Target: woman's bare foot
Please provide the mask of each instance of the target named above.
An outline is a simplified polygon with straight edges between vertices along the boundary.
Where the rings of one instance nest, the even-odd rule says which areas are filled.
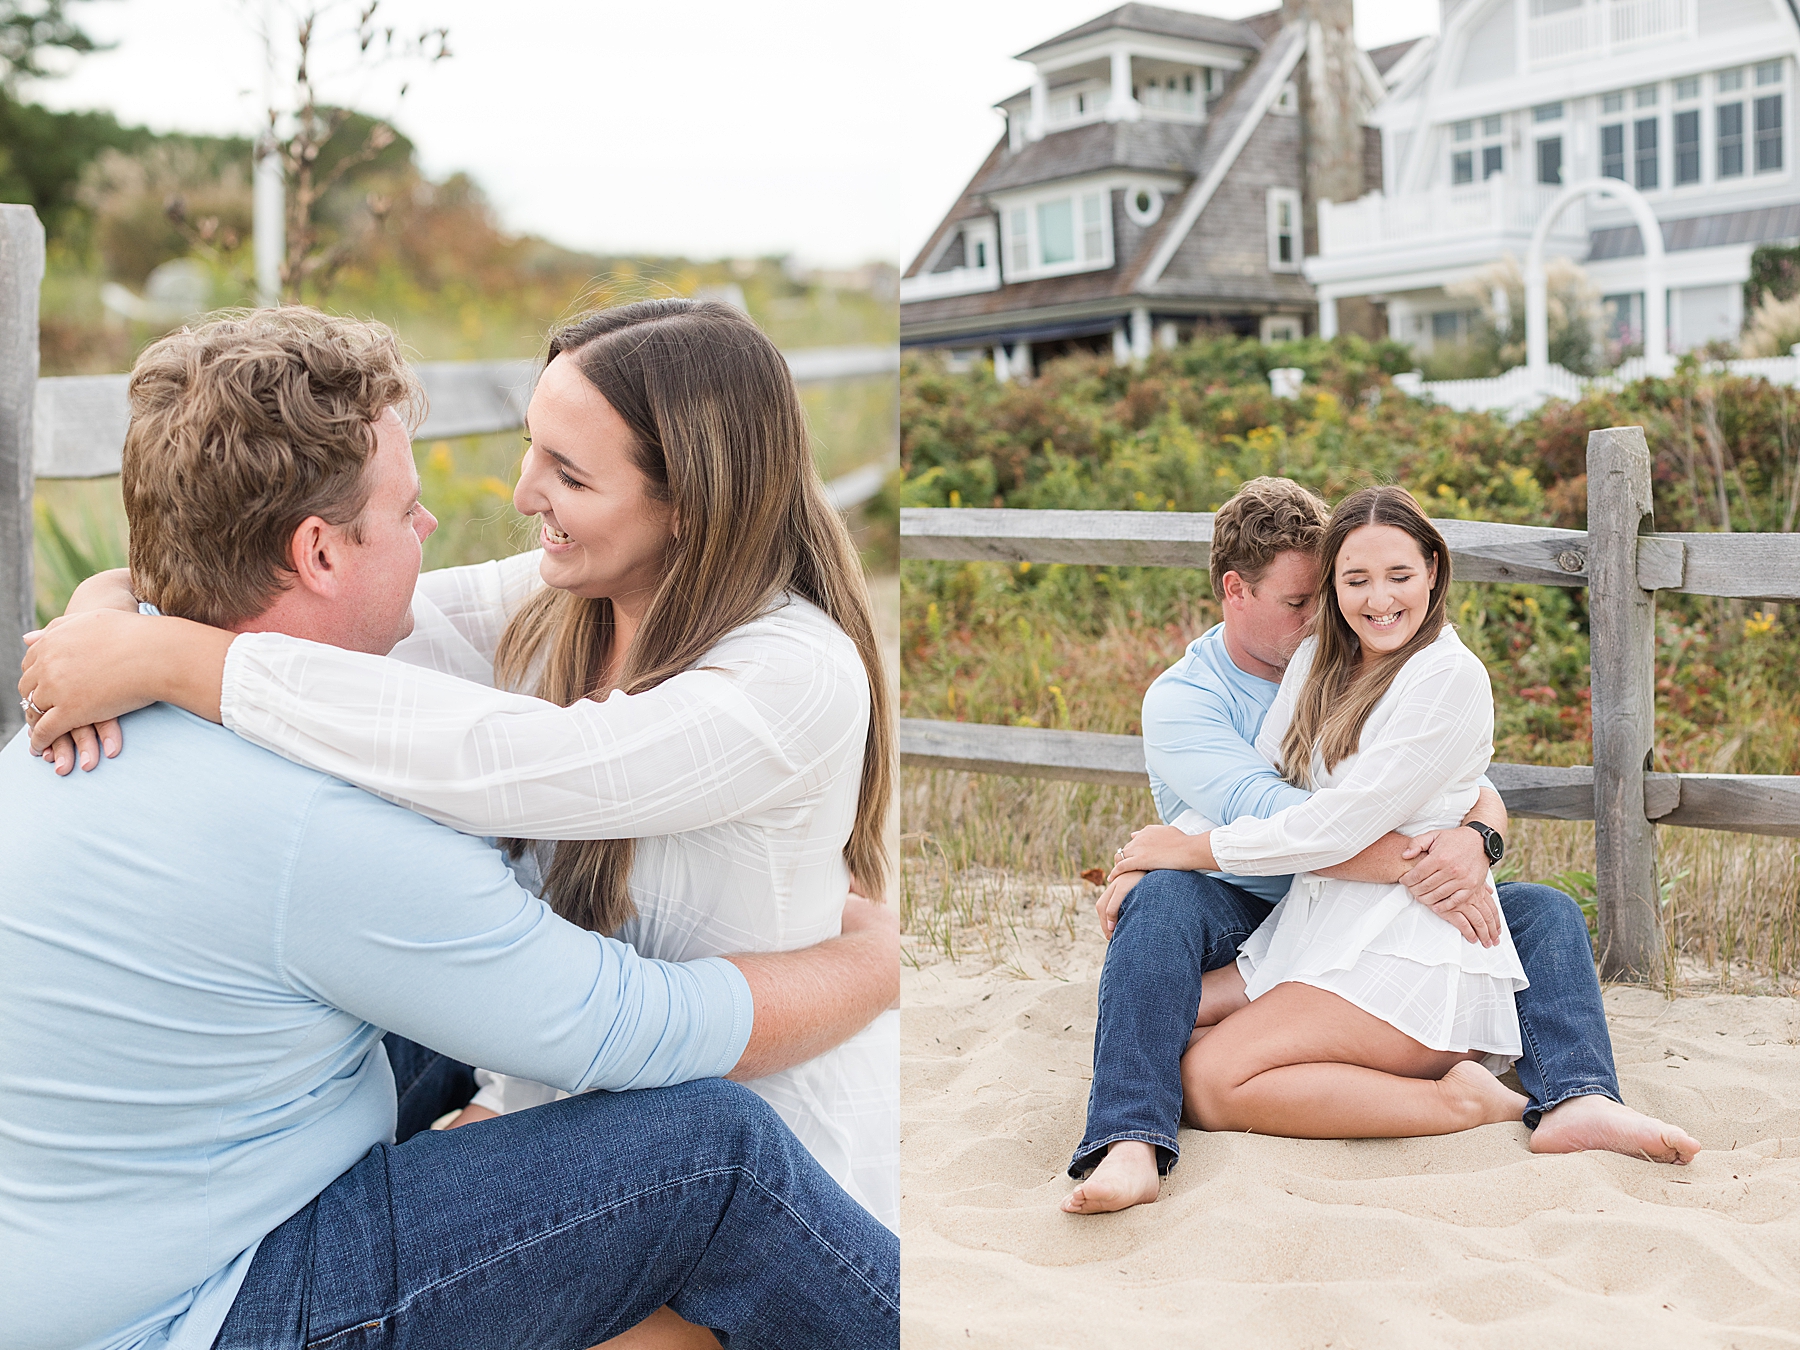
[[[1471,1059],[1454,1064],[1438,1083],[1439,1087],[1469,1121],[1467,1128],[1479,1125],[1521,1120],[1529,1102],[1524,1096],[1509,1089],[1481,1064]]]
[[[1118,1140],[1109,1145],[1108,1152],[1093,1172],[1067,1196],[1061,1206],[1065,1212],[1088,1214],[1111,1212],[1155,1201],[1158,1197],[1160,1182],[1155,1146],[1138,1140]]]
[[[1688,1164],[1701,1149],[1700,1143],[1683,1130],[1629,1108],[1601,1094],[1590,1094],[1568,1099],[1543,1115],[1529,1145],[1534,1153],[1563,1153],[1603,1149],[1659,1163]]]

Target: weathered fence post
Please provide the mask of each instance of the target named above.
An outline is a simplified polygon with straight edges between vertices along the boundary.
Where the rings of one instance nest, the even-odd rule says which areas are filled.
[[[13,690],[24,649],[20,635],[35,625],[32,510],[34,489],[32,416],[39,365],[38,305],[45,264],[45,235],[34,209],[24,205],[0,205],[0,744],[10,739],[23,721]]]
[[[1599,963],[1602,978],[1643,982],[1661,975],[1663,945],[1655,855],[1655,828],[1645,814],[1645,777],[1654,741],[1654,594],[1640,587],[1638,572],[1638,539],[1652,522],[1651,459],[1642,427],[1620,427],[1591,431],[1587,448],[1589,602]]]

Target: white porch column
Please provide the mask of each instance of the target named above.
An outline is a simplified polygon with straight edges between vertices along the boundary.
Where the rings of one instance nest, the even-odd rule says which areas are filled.
[[[1163,350],[1172,350],[1179,344],[1179,332],[1177,324],[1172,321],[1166,321],[1156,326],[1155,337],[1155,345]]]
[[[1141,362],[1147,359],[1151,353],[1153,337],[1149,313],[1147,307],[1137,307],[1130,312],[1130,339],[1131,357],[1134,362]]]
[[[993,349],[993,360],[995,381],[1000,384],[1008,383],[1012,379],[1006,346],[997,343]]]
[[[1026,134],[1028,140],[1039,140],[1045,135],[1047,118],[1047,79],[1041,72],[1035,72],[1030,87],[1030,111]]]
[[[1031,346],[1029,342],[1020,341],[1013,344],[1010,363],[1011,374],[1016,378],[1029,380],[1033,374],[1033,370]]]
[[[1121,366],[1129,364],[1132,358],[1131,344],[1126,327],[1121,325],[1112,329],[1112,347],[1115,364]],[[1800,344],[1796,344],[1796,356],[1800,360]]]
[[[1319,336],[1324,339],[1336,338],[1338,331],[1337,298],[1333,295],[1321,292],[1318,297],[1318,308]]]
[[[1136,120],[1141,116],[1141,109],[1132,94],[1131,67],[1131,57],[1129,49],[1115,46],[1110,53],[1111,75],[1111,85],[1109,102],[1105,114],[1107,120],[1113,121]]]

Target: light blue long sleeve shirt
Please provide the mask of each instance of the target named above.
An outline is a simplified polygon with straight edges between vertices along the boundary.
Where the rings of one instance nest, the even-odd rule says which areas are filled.
[[[1152,683],[1143,700],[1142,725],[1150,784],[1160,818],[1169,823],[1189,807],[1219,826],[1244,816],[1265,819],[1287,807],[1307,800],[1311,794],[1285,781],[1256,751],[1253,744],[1280,685],[1240,670],[1226,649],[1221,623],[1191,642],[1182,657]],[[1292,879],[1287,876],[1242,876],[1221,873],[1222,878],[1273,903],[1285,896]]]
[[[183,712],[161,704],[127,718],[125,755],[62,780],[29,754],[23,732],[0,755],[0,1343],[23,1350],[179,1350],[211,1346],[261,1239],[395,1130],[395,1090],[381,1035],[388,1029],[463,1060],[571,1090],[653,1087],[729,1072],[748,1042],[754,1010],[743,974],[723,959],[667,964],[563,921],[517,883],[496,850],[324,775],[295,765]]]

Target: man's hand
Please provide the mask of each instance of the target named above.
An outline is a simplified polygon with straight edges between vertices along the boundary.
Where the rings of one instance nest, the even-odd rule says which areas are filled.
[[[1417,900],[1460,929],[1468,940],[1489,947],[1498,945],[1504,922],[1489,883],[1489,865],[1483,841],[1476,831],[1460,826],[1418,835],[1401,855],[1403,859],[1416,859],[1413,868],[1399,879]]]
[[[1122,873],[1116,873],[1107,883],[1096,904],[1096,909],[1105,936],[1109,941],[1116,926],[1118,911],[1125,897],[1147,873],[1140,870]]]

